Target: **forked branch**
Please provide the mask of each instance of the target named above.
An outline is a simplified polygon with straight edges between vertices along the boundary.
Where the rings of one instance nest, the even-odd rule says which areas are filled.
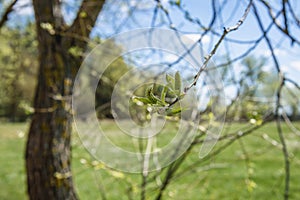
[[[194,86],[195,86],[201,74],[206,68],[208,64],[211,59],[215,54],[220,45],[228,33],[229,33],[238,29],[243,23],[247,17],[250,11],[250,9],[253,3],[253,0],[250,0],[248,5],[243,15],[237,23],[233,26],[232,27],[224,28],[223,33],[218,41],[215,45],[213,49],[205,58],[205,60],[202,66],[201,66],[192,83],[183,90],[186,92]]]

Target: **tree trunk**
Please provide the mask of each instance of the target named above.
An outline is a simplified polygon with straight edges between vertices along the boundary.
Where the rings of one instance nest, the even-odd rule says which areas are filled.
[[[28,190],[29,194],[32,199],[42,199],[42,197],[49,199],[77,199],[73,188],[70,164],[70,152],[71,146],[70,142],[71,134],[71,107],[69,97],[71,89],[71,80],[68,80],[64,67],[67,63],[64,62],[64,57],[61,45],[54,37],[48,34],[43,40],[43,49],[40,49],[40,69],[37,90],[34,104],[35,110],[32,120],[28,137],[26,154],[28,181]]]
[[[83,0],[82,4],[79,10],[77,17],[71,27],[66,28],[60,10],[60,0],[49,0],[45,1],[33,0],[39,46],[39,68],[38,83],[34,103],[35,110],[30,127],[26,149],[26,162],[28,193],[30,199],[77,199],[72,179],[71,166],[71,125],[72,120],[71,99],[73,82],[82,58],[76,58],[69,54],[69,49],[74,46],[84,49],[86,46],[86,42],[77,40],[75,36],[88,37],[91,29],[86,27],[93,27],[104,1],[94,0]],[[92,13],[85,16],[80,14],[81,12]],[[65,36],[62,35],[73,35],[75,37]],[[84,16],[84,18],[79,17]]]

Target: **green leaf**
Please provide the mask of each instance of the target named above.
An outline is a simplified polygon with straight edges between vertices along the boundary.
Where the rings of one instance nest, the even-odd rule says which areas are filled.
[[[150,97],[150,93],[151,93],[153,89],[153,85],[152,85],[148,87],[147,86],[145,93],[145,95],[148,99]]]
[[[166,104],[165,99],[167,92],[167,88],[168,90],[167,86],[164,86],[162,91],[161,94],[161,100],[164,104],[165,102]]]
[[[175,86],[174,84],[175,88],[174,86],[176,93],[177,91],[178,97],[180,95],[181,89],[181,80],[180,73],[177,71],[175,75]]]
[[[154,104],[165,105],[162,101],[153,94],[153,85],[149,86],[146,90],[146,94],[145,95],[146,97],[151,103],[148,104]]]
[[[75,57],[79,57],[83,55],[83,51],[80,47],[74,46],[72,46],[72,47],[68,49],[68,51],[71,55]]]
[[[148,98],[144,97],[133,97],[133,101],[135,101],[136,100],[141,102],[145,104],[151,104],[152,103]]]
[[[82,18],[86,18],[87,17],[87,13],[85,12],[80,12],[80,17]]]
[[[109,169],[109,173],[114,177],[118,179],[124,179],[125,178],[125,174],[121,172],[110,170]]]
[[[173,90],[169,88],[169,90],[167,92],[167,96],[171,98],[176,98],[177,96],[174,90]]]
[[[186,93],[180,93],[179,98],[178,96],[179,100],[184,98],[185,94]]]
[[[149,99],[153,102],[155,103],[153,104],[156,104],[164,106],[167,104],[153,94],[153,90],[151,90]]]
[[[166,75],[166,81],[169,83],[167,85],[172,89],[176,89],[174,88],[175,84],[175,79],[171,76],[167,74]]]
[[[181,107],[177,107],[179,108],[173,108],[167,109],[167,113],[166,111],[167,116],[170,116],[175,115],[179,113],[181,113],[182,110]]]
[[[42,29],[46,30],[52,35],[56,34],[55,33],[55,30],[52,24],[48,23],[41,23],[40,26]]]

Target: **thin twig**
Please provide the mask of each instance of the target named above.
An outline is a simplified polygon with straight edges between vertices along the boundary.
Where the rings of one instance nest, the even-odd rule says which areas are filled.
[[[219,138],[219,141],[226,139],[230,140],[229,141],[202,159],[195,162],[183,169],[181,172],[177,173],[176,177],[178,177],[182,176],[199,165],[201,163],[208,160],[224,151],[226,149],[239,139],[248,135],[259,129],[265,125],[270,121],[266,120],[261,124],[253,127],[247,130],[243,131],[238,131],[238,132],[233,134],[229,134]],[[197,144],[201,144],[205,141],[203,140],[199,140],[201,141],[194,141],[196,142],[191,145]]]
[[[289,192],[290,174],[290,165],[289,156],[288,152],[287,147],[281,126],[281,122],[280,115],[278,115],[276,120],[277,124],[278,136],[279,134],[280,141],[282,145],[282,151],[284,156],[285,166],[285,184],[284,199],[287,200],[289,199]]]
[[[281,126],[281,116],[279,112],[280,112],[281,104],[281,92],[286,80],[283,75],[277,58],[275,54],[274,49],[268,36],[265,33],[264,37],[270,51],[276,68],[280,79],[280,83],[279,87],[277,91],[276,107],[275,114],[275,118],[277,125],[277,129],[281,144],[282,144],[282,150],[285,162],[285,183],[284,200],[288,200],[289,196],[289,192],[290,174],[290,168],[289,157],[287,148],[285,140]],[[263,27],[261,18],[260,18],[255,5],[253,3],[253,8],[255,16],[258,22],[260,28],[262,32],[264,32],[264,28]]]
[[[14,0],[6,9],[0,21],[0,29],[2,28],[8,19],[8,16],[13,10],[14,5],[16,4],[18,0]]]
[[[300,26],[300,21],[296,14],[295,13],[292,6],[291,5],[289,1],[287,1],[287,5],[289,6],[289,10],[296,23],[299,28]]]
[[[300,41],[295,38],[295,37],[290,34],[288,27],[288,22],[286,17],[285,8],[285,3],[283,3],[283,9],[279,11],[282,15],[283,12],[285,27],[284,29],[278,22],[279,21],[275,19],[277,18],[273,15],[273,10],[267,2],[263,0],[261,0],[262,3],[268,10],[269,15],[272,20],[272,23],[284,34],[289,38],[291,39],[292,45],[295,41],[299,46],[300,42]]]
[[[291,83],[299,90],[300,90],[300,85],[293,80],[285,77],[285,79],[284,80]]]
[[[186,92],[194,86],[195,86],[201,74],[206,68],[209,62],[213,56],[216,52],[222,42],[228,33],[229,33],[236,30],[242,25],[250,11],[251,5],[252,7],[253,0],[250,0],[248,5],[243,15],[236,25],[228,28],[224,28],[223,33],[219,40],[218,41],[215,45],[213,49],[208,56],[205,57],[205,60],[203,64],[200,68],[193,81],[189,86],[185,87],[184,92]]]
[[[281,75],[281,71],[280,67],[279,62],[275,54],[275,52],[271,42],[264,29],[262,21],[259,15],[256,7],[254,3],[253,6],[253,8],[255,16],[258,22],[259,27],[261,30],[263,34],[263,36],[266,42],[271,53],[272,58],[274,62],[276,69],[279,75],[280,73]]]
[[[251,43],[255,43],[250,47],[249,47],[246,51],[234,58],[233,58],[229,61],[227,61],[223,63],[216,65],[218,66],[212,67],[206,70],[214,70],[221,67],[227,67],[227,66],[244,58],[247,56],[256,49],[264,38],[264,35],[268,34],[271,29],[274,25],[274,24],[272,21],[264,31],[260,37]],[[280,15],[281,12],[280,11],[276,14],[275,18],[277,19]],[[225,39],[224,41],[226,41]]]
[[[153,137],[149,137],[147,141],[147,145],[145,155],[144,153],[143,164],[142,180],[141,195],[141,200],[145,200],[146,198],[146,193],[147,179],[149,172],[149,163],[151,152],[151,150],[153,146]]]
[[[284,157],[285,165],[285,184],[284,199],[287,200],[289,199],[289,192],[290,174],[290,165],[289,156],[286,143],[284,138],[282,129],[281,124],[281,114],[278,112],[280,112],[281,104],[281,95],[282,89],[285,83],[285,80],[282,75],[280,85],[277,92],[276,113],[275,111],[276,117],[276,119],[277,129],[281,144],[282,144],[282,152]],[[282,73],[278,74],[281,75],[281,74]]]
[[[282,114],[282,116],[288,126],[296,135],[300,137],[300,131],[298,130],[297,129],[292,123],[288,116],[287,115],[285,111],[283,111]]]

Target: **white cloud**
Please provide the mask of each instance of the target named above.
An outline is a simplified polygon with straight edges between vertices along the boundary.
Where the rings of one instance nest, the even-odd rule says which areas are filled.
[[[274,49],[274,52],[276,56],[286,56],[287,54],[288,53],[284,50],[280,49]],[[268,50],[264,50],[260,53],[264,56],[267,57],[271,56],[271,52]]]
[[[120,12],[127,13],[128,13],[130,9],[128,8],[130,7],[124,4],[121,4],[120,7]]]
[[[171,63],[176,61],[180,58],[178,57],[180,56],[172,54],[168,54],[164,56],[163,60],[166,62],[167,62]]]
[[[32,6],[31,0],[18,0],[17,4],[14,6],[17,8],[16,11],[17,15],[33,15],[34,13]]]
[[[281,65],[281,69],[285,72],[291,74],[300,73],[300,61],[293,61],[289,63],[284,64],[286,65]]]
[[[152,9],[155,5],[154,0],[153,2],[151,1],[144,1],[136,0],[132,0],[130,1],[129,2],[129,6],[132,7],[137,7],[137,8],[142,10],[145,9]]]
[[[286,65],[281,65],[280,67],[283,72],[290,72],[290,67]]]
[[[300,70],[300,60],[298,61],[292,61],[290,65],[291,65],[291,67],[297,70]]]
[[[197,42],[201,37],[201,35],[199,34],[185,34],[184,37],[186,37],[195,42]],[[202,42],[205,44],[206,44],[210,42],[210,37],[206,35],[202,38]]]
[[[287,54],[288,53],[284,50],[280,49],[275,49],[274,52],[276,56],[286,56]]]
[[[286,76],[299,84],[300,84],[300,61],[293,61],[291,62],[287,65],[282,65],[281,68],[283,72],[284,72]]]

